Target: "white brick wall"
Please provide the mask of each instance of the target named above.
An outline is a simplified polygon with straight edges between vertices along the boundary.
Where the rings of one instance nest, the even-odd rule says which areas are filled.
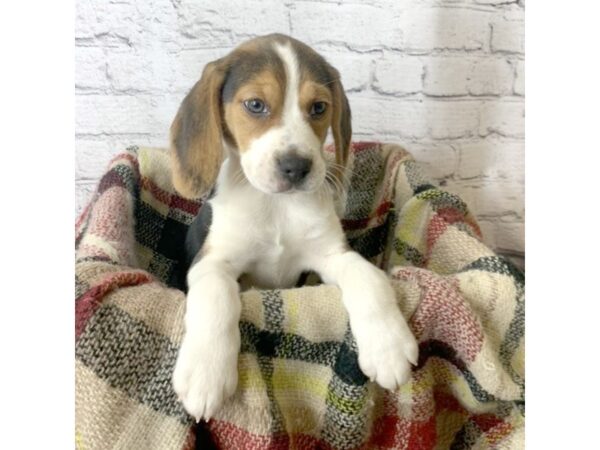
[[[449,190],[463,196],[481,222],[486,242],[494,248],[520,253],[524,248],[524,0],[252,0],[206,1],[189,0],[77,0],[76,13],[76,213],[82,210],[110,157],[131,144],[166,146],[169,125],[181,99],[199,76],[204,64],[225,54],[239,42],[253,36],[274,32],[288,33],[316,48],[340,70],[353,112],[354,139],[389,140],[404,144],[425,166],[431,176]]]

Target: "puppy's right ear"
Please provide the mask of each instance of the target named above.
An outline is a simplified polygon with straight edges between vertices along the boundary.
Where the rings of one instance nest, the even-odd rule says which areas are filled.
[[[173,164],[173,183],[176,190],[186,198],[197,198],[211,189],[215,182],[223,159],[223,131],[221,98],[221,90],[225,79],[226,67],[223,59],[209,63],[204,69],[201,78],[187,95],[183,101],[171,126],[171,157]]]

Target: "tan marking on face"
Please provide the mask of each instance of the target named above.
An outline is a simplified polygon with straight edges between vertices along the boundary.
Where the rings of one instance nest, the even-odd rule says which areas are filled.
[[[305,115],[307,122],[321,142],[325,141],[328,129],[331,124],[332,112],[332,102],[333,100],[331,92],[327,87],[312,80],[304,76],[305,80],[301,81],[299,97],[299,105],[300,109]],[[310,117],[310,111],[314,102],[323,102],[327,104],[326,112],[319,117]]]
[[[239,88],[232,101],[225,104],[225,121],[238,149],[242,153],[248,149],[252,141],[258,138],[270,129],[277,126],[281,123],[285,87],[275,74],[270,70],[264,70],[250,81]],[[262,100],[267,106],[269,113],[264,116],[253,115],[244,107],[244,102],[255,98]]]

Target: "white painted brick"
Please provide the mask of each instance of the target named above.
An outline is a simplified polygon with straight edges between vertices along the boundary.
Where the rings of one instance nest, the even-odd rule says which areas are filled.
[[[494,133],[504,136],[517,137],[524,137],[525,106],[523,101],[503,101],[502,100],[485,102],[481,107],[479,133],[482,137]]]
[[[112,152],[111,156],[125,151],[130,146],[150,147],[167,148],[168,146],[168,139],[166,133],[161,133],[157,135],[121,135],[112,137],[111,142],[111,148]],[[106,160],[108,164],[109,158],[107,158]]]
[[[400,23],[403,33],[403,47],[407,49],[427,52],[436,49],[477,50],[485,50],[488,46],[490,30],[489,23],[492,13],[469,9],[431,7],[419,9],[408,8],[402,12]]]
[[[487,5],[501,5],[514,4],[518,3],[518,0],[474,0],[474,3],[478,4]]]
[[[76,141],[76,180],[98,180],[106,169],[108,162],[116,152],[112,146],[109,139],[95,140],[80,140]]]
[[[350,103],[353,113],[353,127],[357,133],[365,133],[392,134],[408,138],[417,139],[428,137],[435,139],[451,139],[463,137],[469,137],[477,134],[478,114],[479,105],[474,102],[416,101],[402,101],[402,99],[351,97]]]
[[[80,182],[76,183],[75,198],[75,218],[79,217],[79,216],[92,198],[97,186],[97,182],[85,181],[87,182]]]
[[[436,96],[487,95],[508,95],[512,93],[513,85],[513,69],[509,62],[503,58],[477,57],[468,57],[462,56],[438,56],[425,59],[424,92],[428,95]]]
[[[427,177],[437,180],[444,179],[454,175],[458,169],[459,155],[453,145],[435,142],[426,142],[420,141],[407,144],[405,146],[411,152],[414,157],[422,166]]]
[[[376,60],[375,71],[375,77],[373,85],[378,92],[389,94],[410,94],[420,92],[423,87],[423,65],[419,57],[403,57],[391,55],[384,59]]]
[[[491,49],[495,52],[524,53],[524,22],[519,20],[508,20],[500,19],[492,22],[492,28]]]
[[[156,95],[151,99],[152,111],[151,111],[153,119],[157,125],[152,134],[162,138],[164,143],[168,142],[169,130],[172,122],[176,114],[178,109],[186,94],[185,92],[180,94],[172,94]],[[162,142],[160,145],[164,145]]]
[[[341,80],[345,90],[363,90],[367,88],[370,82],[373,65],[373,56],[369,54],[353,54],[348,52],[344,53],[320,52],[326,60],[336,68],[340,72]]]
[[[86,138],[76,140],[76,182],[92,182],[98,180],[106,170],[111,159],[115,156],[124,152],[129,147],[135,145],[149,147],[166,147],[167,141],[163,138],[149,136],[131,135],[119,135],[118,137],[112,136],[109,138],[103,136],[94,139]]]
[[[279,0],[238,0],[236,1],[220,2],[219,6],[221,23],[223,27],[231,30],[237,37],[239,43],[241,38],[245,36],[257,36],[276,32],[288,34],[291,32],[288,10],[285,3]]]
[[[515,5],[504,8],[504,7],[496,9],[495,20],[503,20],[511,22],[515,22],[515,26],[520,25],[524,25],[525,15],[525,9]]]
[[[496,217],[512,214],[521,218],[524,217],[524,206],[523,202],[524,186],[520,184],[504,180],[497,180],[493,181],[481,180],[466,181],[449,179],[446,189],[461,196],[475,216]]]
[[[159,91],[168,89],[174,82],[174,66],[173,59],[170,55],[158,50],[148,50],[141,52],[130,49],[109,52],[107,57],[108,75],[111,84],[115,91],[130,91],[139,92],[156,90]]]
[[[107,14],[106,12],[109,5],[105,2],[93,0],[88,1],[82,0],[75,1],[75,11],[76,15],[75,20],[75,38],[92,38],[96,35],[102,33],[108,33],[111,28],[111,24],[106,22],[105,18]]]
[[[513,85],[513,69],[509,62],[502,58],[493,59],[491,58],[478,58],[471,67],[468,84],[468,90],[471,95],[508,95],[512,93]]]
[[[484,140],[478,140],[474,142],[469,142],[457,143],[456,145],[460,155],[460,164],[456,175],[460,178],[465,179],[480,177],[497,179],[499,178],[522,184],[524,183],[524,157],[525,147],[523,141],[511,141],[492,139],[489,138]]]
[[[218,29],[214,29],[212,24],[198,20],[197,22],[193,22],[183,24],[179,27],[180,35],[177,40],[183,49],[192,49],[222,47],[228,47],[233,48],[237,43],[231,32],[227,30]],[[190,17],[186,15],[185,17]]]
[[[173,91],[178,92],[183,92],[187,93],[200,78],[205,65],[224,56],[231,50],[227,48],[217,48],[215,49],[183,50],[176,53],[173,59],[173,69],[174,77],[172,87]]]
[[[515,73],[514,92],[515,94],[523,96],[525,95],[525,65],[523,61],[516,61],[515,66]]]
[[[419,139],[427,136],[427,126],[423,119],[424,113],[424,104],[414,101],[403,101],[389,97],[357,97],[350,94],[349,100],[352,111],[353,133],[371,135],[375,134],[379,135],[392,134],[414,139]]]
[[[231,46],[235,46],[250,36],[255,36],[277,32],[289,33],[289,21],[285,3],[278,0],[246,1],[238,1],[219,2],[217,6],[194,0],[181,0],[177,12],[179,19],[178,25],[182,36],[189,39],[181,42],[183,47],[205,48]]]
[[[496,248],[503,250],[507,250],[524,251],[525,245],[525,239],[524,222],[509,222],[499,221],[495,223],[497,224],[496,234]]]
[[[435,139],[454,139],[474,136],[477,132],[478,114],[478,110],[479,106],[477,102],[467,101],[427,101],[426,116],[419,119],[424,120],[427,124],[430,136]]]
[[[463,57],[442,57],[428,58],[425,64],[424,91],[427,95],[438,96],[451,96],[464,95],[468,94],[467,84],[472,64],[472,59]]]
[[[383,45],[398,45],[401,40],[401,32],[393,13],[387,8],[380,8],[365,4],[339,4],[299,2],[294,4],[290,12],[292,28],[294,36],[310,45],[322,42],[334,42],[345,43],[358,48],[379,48]],[[348,24],[343,27],[339,24]]]
[[[144,17],[143,10],[132,3],[109,3],[103,0],[77,0],[76,5],[75,38],[84,39],[98,38],[107,46],[132,45],[138,45],[144,41],[142,24],[149,18]]]
[[[75,69],[75,84],[76,88],[87,89],[106,89],[109,85],[106,72],[106,68],[107,64],[103,48],[91,47],[75,47],[75,58],[77,62]]]
[[[495,221],[482,220],[478,220],[478,224],[480,228],[482,235],[484,243],[492,249],[495,249],[496,247],[497,226]]]
[[[75,130],[77,134],[117,133],[153,133],[162,125],[155,120],[153,113],[157,106],[153,106],[151,97],[138,95],[76,95],[76,125]]]
[[[141,23],[143,39],[140,41],[141,46],[151,49],[158,47],[171,50],[178,50],[181,48],[180,41],[181,36],[179,24],[181,18],[177,10],[179,1],[151,0],[147,0],[144,4],[145,8],[137,7],[146,13],[142,14],[144,18]],[[147,38],[152,35],[152,39]],[[148,20],[149,16],[152,19]]]

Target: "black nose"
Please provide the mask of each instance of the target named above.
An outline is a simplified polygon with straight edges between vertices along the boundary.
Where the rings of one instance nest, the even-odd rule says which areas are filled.
[[[292,154],[288,154],[278,158],[277,162],[279,171],[282,177],[294,184],[300,183],[307,175],[311,171],[312,161],[309,159]]]

